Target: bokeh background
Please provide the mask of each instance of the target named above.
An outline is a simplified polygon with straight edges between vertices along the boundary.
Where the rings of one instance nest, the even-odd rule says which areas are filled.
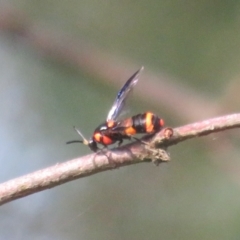
[[[95,127],[104,120],[118,90],[130,75],[143,65],[145,69],[129,103],[130,115],[148,110],[152,110],[165,119],[166,125],[173,127],[229,113],[238,112],[240,108],[239,82],[240,64],[240,1],[156,1],[116,1],[112,0],[100,1],[65,1],[1,0],[0,8],[0,181],[4,182],[13,178],[89,153],[89,149],[80,145],[65,145],[66,141],[79,138],[71,127],[75,125],[80,128],[86,136],[90,136]],[[0,207],[0,239],[56,239],[60,240],[85,239],[152,239],[196,239],[240,239],[240,184],[239,129],[229,131],[187,141],[170,148],[172,162],[162,164],[158,167],[148,163],[134,165],[84,178],[11,202]]]

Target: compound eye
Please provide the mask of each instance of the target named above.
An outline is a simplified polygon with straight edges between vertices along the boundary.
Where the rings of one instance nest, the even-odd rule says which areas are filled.
[[[91,140],[90,140],[88,145],[91,150],[95,152],[98,150],[97,143],[95,141]]]

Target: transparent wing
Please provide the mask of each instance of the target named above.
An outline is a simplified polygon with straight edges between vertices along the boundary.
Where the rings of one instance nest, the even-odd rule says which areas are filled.
[[[106,120],[108,121],[112,120],[116,120],[117,118],[120,114],[125,104],[126,100],[133,88],[136,84],[138,82],[139,76],[142,71],[145,68],[143,67],[140,69],[131,76],[124,85],[118,93],[116,98],[114,102],[112,107],[109,112]]]

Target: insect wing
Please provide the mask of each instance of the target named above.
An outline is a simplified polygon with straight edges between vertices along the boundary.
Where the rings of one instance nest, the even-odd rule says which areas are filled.
[[[116,98],[114,102],[112,107],[109,112],[106,120],[108,121],[113,120],[115,121],[120,114],[125,104],[126,100],[133,88],[136,84],[138,82],[139,76],[142,71],[145,68],[143,67],[140,69],[131,76],[124,85],[118,93]]]
[[[128,128],[133,126],[133,122],[132,118],[128,118],[117,122],[117,125],[115,127],[111,128],[111,132],[114,133],[118,133],[123,131]]]

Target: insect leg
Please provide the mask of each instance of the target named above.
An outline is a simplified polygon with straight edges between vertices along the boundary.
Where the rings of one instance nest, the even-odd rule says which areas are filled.
[[[118,142],[118,147],[120,147],[123,141],[121,138]]]

